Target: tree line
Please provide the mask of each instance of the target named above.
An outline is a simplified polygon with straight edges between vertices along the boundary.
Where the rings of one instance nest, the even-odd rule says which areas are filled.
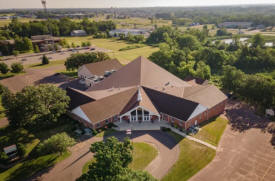
[[[5,26],[1,32],[0,37],[0,39],[11,39],[17,37],[15,36],[24,37],[29,37],[37,35],[41,35],[50,34],[54,36],[70,36],[71,32],[74,30],[84,29],[87,33],[87,34],[91,35],[95,34],[99,32],[107,32],[116,28],[116,26],[114,22],[110,21],[101,21],[97,22],[95,21],[91,21],[87,18],[83,18],[80,22],[74,21],[72,19],[68,18],[62,18],[59,20],[54,19],[50,19],[43,21],[36,21],[38,20],[27,22],[21,22],[16,18],[11,21],[11,23],[7,26]]]
[[[254,35],[246,44],[241,43],[238,36],[233,36],[233,42],[229,45],[219,41],[214,42],[209,39],[207,28],[206,26],[203,30],[187,30],[183,32],[169,26],[156,29],[147,40],[148,43],[155,44],[159,44],[160,50],[152,54],[149,59],[179,77],[183,79],[189,75],[200,78],[218,81],[218,82],[222,87],[230,92],[233,92],[241,96],[248,101],[257,103],[263,107],[275,106],[275,100],[274,79],[262,76],[263,73],[270,74],[275,68],[275,49],[266,47],[264,46],[265,42],[261,34]],[[235,80],[239,87],[237,90],[233,88],[235,85],[223,82],[228,79],[222,77],[227,77]],[[242,72],[243,77],[228,76],[229,72],[234,70]],[[228,66],[233,67],[233,69],[228,71]],[[267,93],[263,96],[261,93]]]

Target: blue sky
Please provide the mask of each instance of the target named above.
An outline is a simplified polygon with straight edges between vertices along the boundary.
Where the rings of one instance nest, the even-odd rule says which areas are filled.
[[[201,6],[222,5],[226,5],[249,4],[268,4],[275,3],[275,0],[226,0],[228,1],[220,0],[47,0],[48,7],[51,8],[94,8],[125,7],[138,7],[161,6]],[[0,0],[0,9],[15,8],[41,8],[41,0]]]

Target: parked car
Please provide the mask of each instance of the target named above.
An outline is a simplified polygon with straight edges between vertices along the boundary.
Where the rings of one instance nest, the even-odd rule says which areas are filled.
[[[91,129],[87,128],[85,128],[84,131],[84,135],[91,136],[93,135]]]
[[[91,51],[94,51],[96,49],[94,48],[90,48]]]

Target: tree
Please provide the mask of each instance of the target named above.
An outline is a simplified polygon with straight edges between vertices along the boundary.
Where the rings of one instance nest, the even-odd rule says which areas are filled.
[[[3,75],[4,74],[8,73],[9,70],[8,65],[2,62],[0,62],[0,71]]]
[[[34,49],[35,54],[36,53],[40,53],[40,50],[37,44],[36,46],[35,44]]]
[[[49,60],[47,56],[44,54],[42,58],[42,65],[44,65],[49,64]]]
[[[40,127],[47,126],[58,121],[58,119],[61,115],[65,113],[68,106],[70,100],[65,91],[53,85],[49,84],[42,84],[38,86],[29,86],[25,87],[22,91],[15,94],[8,92],[4,93],[2,97],[3,101],[3,105],[6,109],[6,114],[11,125],[16,127],[29,126],[38,126]]]
[[[265,43],[264,37],[260,34],[259,33],[253,36],[251,41],[252,45],[251,46],[255,48],[258,46],[260,47],[264,47]]]
[[[17,59],[18,54],[19,56],[19,51],[15,50],[13,50],[12,53],[16,58]]]
[[[200,44],[195,36],[189,35],[181,35],[183,36],[179,36],[177,40],[177,41],[179,45],[180,50],[181,49],[185,48],[189,48],[191,50],[197,50],[199,48]]]
[[[11,65],[11,72],[16,73],[18,73],[23,72],[24,68],[22,64],[20,63],[14,63],[12,64]]]
[[[74,139],[70,137],[67,133],[63,132],[64,133],[59,133],[54,135],[40,143],[37,148],[37,152],[42,155],[53,153],[62,153],[66,151],[69,146],[73,146],[76,143]]]
[[[89,167],[89,171],[76,180],[79,181],[107,181],[105,180],[112,181],[129,181],[133,180],[142,181],[155,181],[155,179],[150,176],[146,173],[142,172],[137,172],[130,170],[132,169],[127,168],[128,164],[132,161],[132,152],[133,148],[128,137],[123,142],[119,142],[115,137],[110,137],[105,141],[97,142],[91,145],[90,152],[94,153],[94,157],[96,161],[92,163]]]
[[[108,55],[106,53],[102,52],[92,52],[88,53],[79,53],[73,54],[66,60],[65,65],[67,70],[74,70],[81,66],[82,65],[89,63],[91,63],[106,60],[110,59]]]
[[[220,28],[222,29],[218,29],[216,33],[216,36],[224,36],[231,35],[231,33],[228,33],[226,29],[224,28]]]
[[[211,71],[210,66],[206,65],[203,61],[199,61],[196,66],[197,67],[196,70],[196,77],[197,77],[201,78],[205,80],[209,80],[211,76]]]

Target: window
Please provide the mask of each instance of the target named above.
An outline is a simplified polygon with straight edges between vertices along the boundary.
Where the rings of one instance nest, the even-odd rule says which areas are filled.
[[[101,126],[100,125],[99,123],[97,124],[96,125],[97,128]]]
[[[109,121],[108,118],[105,122],[106,123],[110,122]]]

